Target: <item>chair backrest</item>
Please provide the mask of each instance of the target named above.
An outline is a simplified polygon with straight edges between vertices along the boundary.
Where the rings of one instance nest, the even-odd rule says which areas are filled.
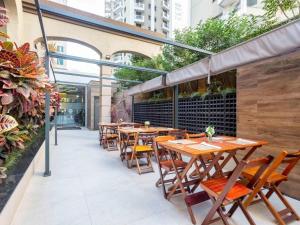
[[[264,169],[265,168],[266,168],[268,164],[272,161],[272,157],[263,157],[265,158],[261,158],[253,160],[247,160],[249,161],[242,160],[236,167],[233,172],[229,175],[228,180],[225,186],[224,186],[222,194],[218,197],[221,198],[223,202],[229,192],[235,184],[244,169],[250,167],[254,167],[254,166],[259,168],[257,172],[258,173],[263,173]]]
[[[187,130],[182,130],[178,129],[180,130],[173,130],[168,132],[168,136],[173,136],[177,138],[175,139],[184,139],[186,136]]]
[[[168,153],[163,149],[159,150],[159,142],[169,141],[174,140],[176,140],[176,137],[168,135],[166,136],[159,136],[155,138],[154,139],[154,150],[157,161],[158,162],[165,160],[168,160]]]
[[[194,139],[199,138],[206,137],[206,134],[204,133],[186,133],[186,138],[189,139]]]
[[[156,138],[158,136],[158,132],[138,132],[136,133],[135,134],[135,142],[134,146],[138,145],[140,140],[142,141],[143,145],[147,145],[151,144],[152,145],[155,137]]]
[[[262,173],[258,175],[255,175],[254,177],[248,186],[248,187],[253,189],[253,191],[248,197],[244,203],[244,206],[247,207],[249,206],[257,194],[266,183],[268,179],[272,174],[280,165],[288,154],[287,151],[282,151],[275,157],[265,171],[260,171],[264,173]]]
[[[293,169],[299,161],[300,159],[300,150],[297,151],[292,153],[287,154],[285,158],[282,162],[282,164],[283,164],[287,165],[285,166],[283,172],[282,170],[282,175],[286,176],[290,175],[289,174]]]

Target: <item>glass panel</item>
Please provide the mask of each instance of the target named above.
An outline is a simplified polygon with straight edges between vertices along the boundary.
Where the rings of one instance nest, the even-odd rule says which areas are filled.
[[[58,126],[65,127],[78,127],[85,126],[85,87],[81,86],[69,85],[59,85],[58,88],[60,94],[61,100],[61,105],[60,109],[58,113],[58,121],[57,119]]]

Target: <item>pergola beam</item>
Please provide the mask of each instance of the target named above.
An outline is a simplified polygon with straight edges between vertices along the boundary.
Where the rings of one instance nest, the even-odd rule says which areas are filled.
[[[135,66],[118,63],[102,60],[91,59],[75,56],[58,53],[51,52],[49,53],[50,57],[63,59],[75,61],[88,63],[95,64],[101,66],[106,66],[118,68],[125,68],[139,71],[155,73],[163,75],[163,74],[167,74],[167,71],[163,71],[161,70],[148,68]]]
[[[66,9],[51,6],[47,4],[42,4],[41,3],[40,8],[42,12],[54,15],[74,21],[75,21],[100,28],[100,29],[104,29],[140,38],[147,40],[154,41],[160,43],[166,44],[190,50],[209,55],[213,54],[212,52],[199,48],[188,45],[173,41],[173,40],[168,38],[164,38],[141,32],[128,28],[128,27],[115,24],[104,21],[97,20],[97,19],[82,15],[79,15],[74,12],[65,10]]]
[[[65,75],[74,76],[90,78],[95,78],[99,79],[99,76],[85,74],[83,73],[75,73],[63,71],[53,71],[57,74],[61,74]],[[114,78],[112,77],[107,77],[103,76],[102,79],[107,80],[119,81],[123,82],[138,83],[143,83],[140,81],[130,80]]]

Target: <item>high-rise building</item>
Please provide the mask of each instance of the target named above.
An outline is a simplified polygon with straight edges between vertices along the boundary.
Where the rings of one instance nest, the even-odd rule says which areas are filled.
[[[106,8],[107,16],[113,19],[127,23],[132,24],[145,29],[148,29],[155,32],[163,33],[167,37],[173,37],[174,30],[178,29],[182,29],[190,25],[190,0],[186,1],[178,0],[106,0]]]
[[[264,11],[263,10],[263,3],[262,5],[263,0],[191,0],[191,27],[195,27],[199,22],[204,21],[210,18],[228,18],[231,12],[235,12],[239,15],[263,15]]]

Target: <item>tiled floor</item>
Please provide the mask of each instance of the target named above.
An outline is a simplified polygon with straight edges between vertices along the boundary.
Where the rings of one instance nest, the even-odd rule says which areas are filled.
[[[107,152],[99,147],[97,139],[97,132],[85,130],[74,130],[70,131],[59,131],[59,146],[51,146],[52,150],[51,165],[52,176],[47,178],[42,177],[42,170],[34,176],[30,183],[12,224],[17,225],[153,225],[191,225],[187,211],[181,197],[176,197],[169,202],[163,198],[160,188],[156,188],[154,184],[158,177],[158,172],[148,174],[138,175],[134,169],[129,170],[121,162],[118,156],[118,152]],[[264,225],[275,224],[272,217],[263,204],[250,207],[250,211],[258,225]],[[199,225],[211,206],[210,201],[193,207]],[[243,225],[247,223],[239,211],[230,222],[235,225]],[[289,200],[299,213],[300,213],[300,201]],[[300,224],[300,222],[294,222],[290,225]]]

